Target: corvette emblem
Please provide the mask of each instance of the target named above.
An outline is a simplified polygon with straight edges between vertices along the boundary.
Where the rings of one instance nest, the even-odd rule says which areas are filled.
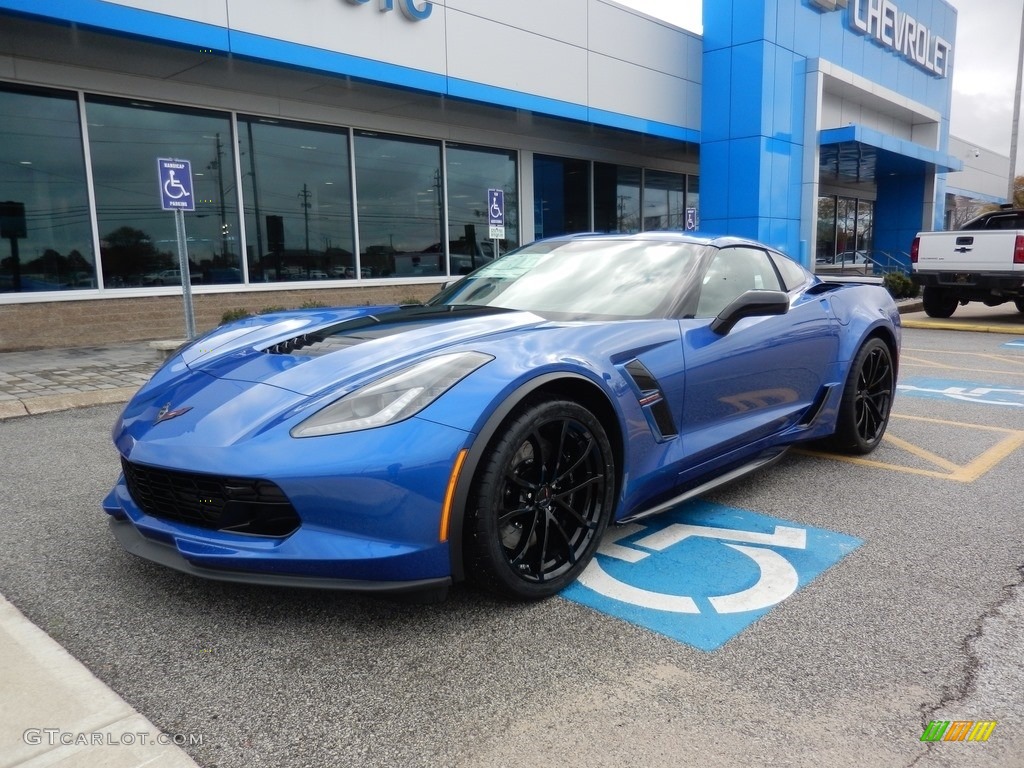
[[[185,413],[192,409],[192,406],[184,406],[184,407],[172,410],[170,408],[170,402],[161,407],[154,421],[154,425],[164,421],[172,419]]]

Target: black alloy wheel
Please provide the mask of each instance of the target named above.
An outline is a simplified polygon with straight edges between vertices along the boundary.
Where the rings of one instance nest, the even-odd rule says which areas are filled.
[[[892,406],[895,387],[895,368],[891,351],[887,344],[878,338],[871,338],[860,349],[849,372],[838,414],[836,429],[831,442],[833,448],[845,453],[862,455],[872,452],[881,441],[888,423]]]
[[[526,403],[510,419],[492,441],[481,462],[471,496],[468,520],[466,562],[469,579],[489,589],[517,599],[537,599],[552,596],[576,579],[591,560],[611,516],[616,481],[612,449],[604,429],[593,413],[571,401],[542,399]]]

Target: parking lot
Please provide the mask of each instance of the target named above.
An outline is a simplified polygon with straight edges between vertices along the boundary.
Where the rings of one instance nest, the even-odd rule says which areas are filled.
[[[1024,766],[1024,598],[1021,590],[1024,542],[1020,497],[1024,455],[1024,336],[911,327],[905,331],[897,400],[885,443],[866,459],[848,459],[806,450],[792,451],[777,465],[627,531],[611,530],[597,561],[604,575],[539,604],[512,604],[460,586],[442,604],[210,583],[159,568],[125,553],[111,536],[99,504],[119,471],[108,433],[119,407],[101,406],[0,422],[5,488],[0,532],[0,593],[166,733],[202,737],[185,749],[202,766],[494,766],[566,763],[591,765],[742,765]],[[998,722],[985,743],[923,743],[921,734],[931,720]]]

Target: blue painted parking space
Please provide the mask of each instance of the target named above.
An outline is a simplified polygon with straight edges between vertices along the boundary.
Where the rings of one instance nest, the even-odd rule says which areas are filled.
[[[856,537],[792,523],[749,511],[698,500],[670,512],[608,530],[596,557],[578,581],[560,594],[568,599],[706,651],[714,651],[863,543]]]
[[[902,380],[897,386],[897,390],[902,394],[916,397],[949,400],[1010,408],[1024,408],[1024,389],[1008,387],[1001,385],[919,377]]]
[[[1019,349],[1024,350],[1024,339],[1018,339],[1012,341],[1006,342],[1000,346],[1004,347],[1002,348]]]

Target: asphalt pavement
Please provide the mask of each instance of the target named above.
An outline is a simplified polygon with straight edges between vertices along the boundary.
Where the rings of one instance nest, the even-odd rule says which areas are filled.
[[[158,768],[196,768],[196,764],[175,742],[182,737],[163,733],[0,595],[0,768],[12,766],[58,766],[124,768],[143,765]],[[0,437],[4,420],[80,407],[125,402],[150,377],[165,357],[164,345],[146,342],[91,348],[68,348],[0,353]]]
[[[178,745],[181,735],[164,734],[0,595],[0,767],[65,765],[86,768],[97,766],[193,766],[197,765]],[[88,348],[72,348],[0,353],[0,430],[13,419],[86,406],[123,403],[152,375],[174,343],[143,342]],[[925,317],[918,303],[904,302],[901,308],[907,327],[960,329],[1024,335],[1024,321],[1011,305],[993,308],[976,305],[961,307],[950,321],[936,321]],[[1017,608],[992,617],[1005,625],[1001,637],[1019,638],[1021,612]],[[998,677],[1021,673],[1019,667],[994,671]],[[0,441],[11,438],[12,432],[0,433]]]

